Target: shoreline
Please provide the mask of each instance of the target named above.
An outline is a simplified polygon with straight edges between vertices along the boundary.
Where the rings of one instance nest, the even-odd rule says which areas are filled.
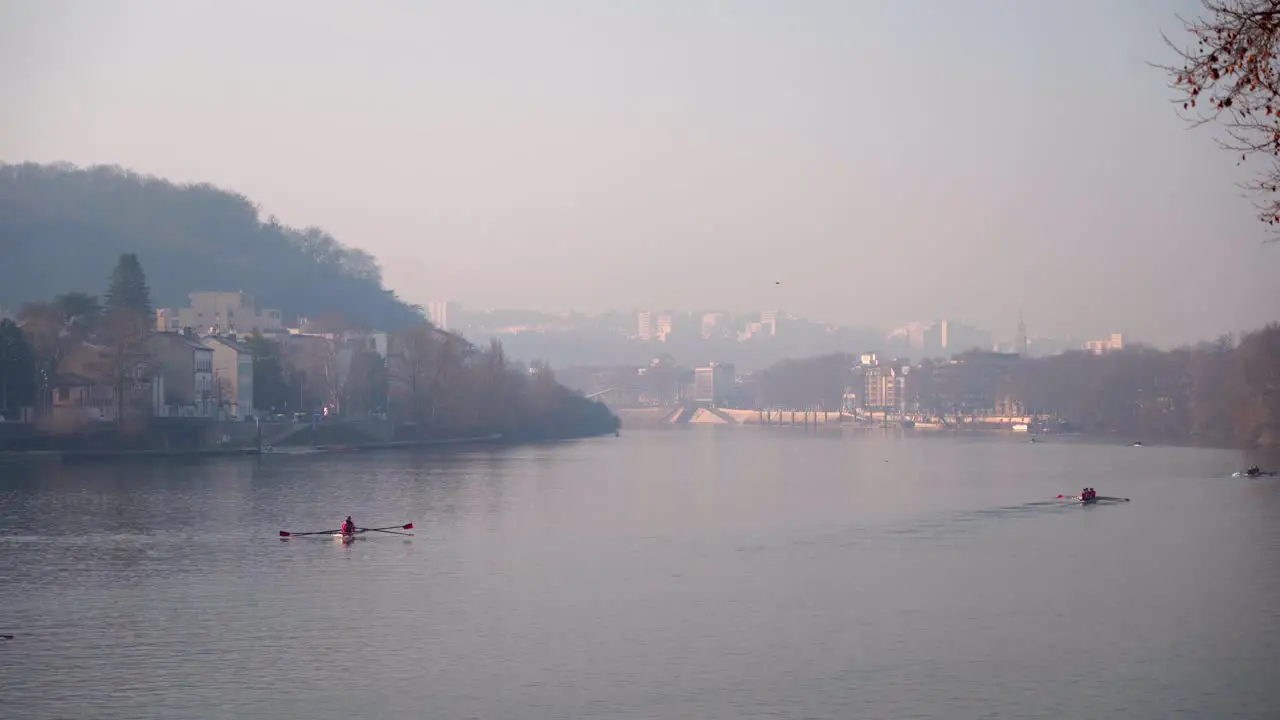
[[[970,423],[950,426],[923,422],[907,426],[897,421],[885,426],[878,422],[851,422],[846,414],[843,422],[836,421],[834,416],[827,422],[803,423],[798,410],[795,425],[788,422],[769,424],[750,422],[675,422],[670,419],[677,408],[626,408],[614,411],[623,422],[622,429],[647,432],[686,429],[693,427],[723,427],[824,434],[850,433],[861,434],[882,432],[927,437],[999,437],[1028,444],[1051,444],[1061,442],[1101,441],[1107,444],[1132,445],[1135,440],[1141,440],[1139,447],[1171,447],[1224,450],[1247,452],[1273,452],[1278,447],[1267,445],[1252,446],[1224,445],[1198,441],[1194,438],[1151,435],[1137,438],[1117,432],[1097,432],[1056,430],[1041,432],[1014,429],[996,424]]]
[[[452,438],[343,444],[331,444],[311,446],[250,447],[171,450],[56,450],[0,451],[0,460],[53,459],[66,462],[130,459],[188,459],[230,457],[277,457],[360,452],[428,447],[449,447],[465,445],[503,444],[503,435],[498,433],[487,435]]]

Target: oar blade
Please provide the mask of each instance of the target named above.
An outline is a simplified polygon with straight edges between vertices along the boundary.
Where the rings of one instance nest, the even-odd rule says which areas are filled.
[[[292,533],[285,531],[279,531],[279,536],[282,537],[290,537]]]
[[[375,531],[400,530],[414,529],[414,525],[411,521],[410,523],[399,525],[374,527],[368,528],[363,528],[364,530]]]

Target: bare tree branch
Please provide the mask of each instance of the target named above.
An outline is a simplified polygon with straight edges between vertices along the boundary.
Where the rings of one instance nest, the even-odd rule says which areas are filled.
[[[1280,223],[1280,46],[1280,0],[1201,0],[1207,16],[1191,20],[1179,18],[1191,40],[1185,47],[1164,35],[1164,40],[1181,58],[1181,65],[1156,65],[1170,76],[1170,86],[1177,94],[1182,116],[1194,126],[1216,123],[1224,129],[1225,137],[1217,140],[1223,148],[1240,155],[1240,165],[1257,156],[1269,166],[1243,186],[1254,199],[1260,220],[1274,227]]]

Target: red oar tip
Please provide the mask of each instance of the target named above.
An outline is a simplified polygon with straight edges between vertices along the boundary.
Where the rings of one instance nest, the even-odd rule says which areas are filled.
[[[411,522],[403,526],[403,529],[410,530],[410,529],[414,529],[414,524]]]
[[[280,531],[279,534],[280,537],[288,537],[292,534],[286,531]]]

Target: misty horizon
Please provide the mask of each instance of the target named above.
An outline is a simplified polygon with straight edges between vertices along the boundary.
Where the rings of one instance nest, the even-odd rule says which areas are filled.
[[[591,313],[637,309],[776,309],[847,326],[892,329],[913,321],[954,318],[1004,337],[1023,315],[1033,336],[1086,338],[1117,332],[1164,347],[1262,326],[1280,309],[1277,247],[1236,185],[1248,176],[1202,132],[1189,132],[1170,106],[1164,77],[1146,63],[1171,60],[1159,31],[1178,36],[1175,12],[1196,13],[1199,3],[1142,1],[1120,6],[1093,1],[1053,7],[1001,3],[619,4],[555,3],[536,11],[510,3],[352,6],[283,2],[270,5],[52,2],[0,8],[0,90],[19,101],[0,106],[0,161],[113,165],[179,182],[206,182],[242,194],[289,225],[320,227],[379,258],[387,286],[412,304],[451,299],[465,306]]]

